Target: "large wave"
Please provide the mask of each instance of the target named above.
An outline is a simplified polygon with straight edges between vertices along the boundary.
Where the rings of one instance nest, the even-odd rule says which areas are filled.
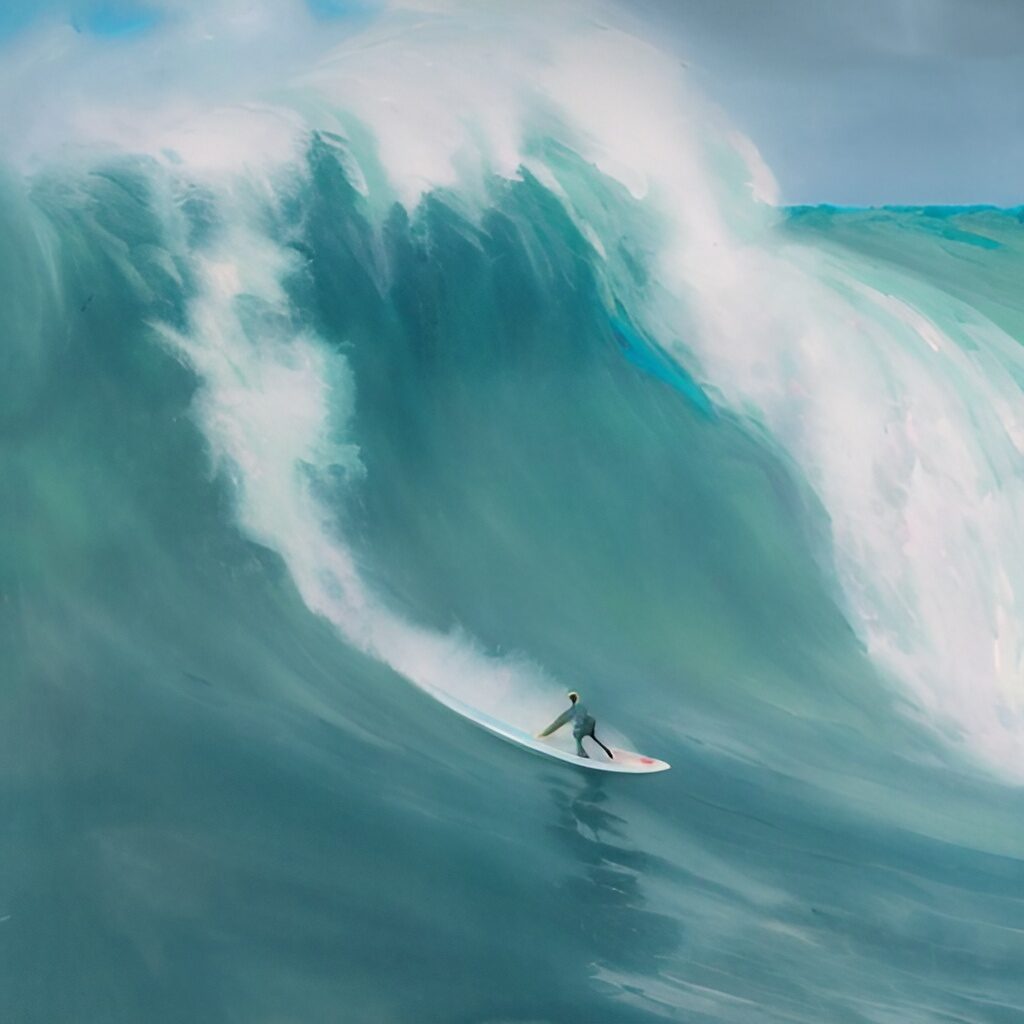
[[[849,618],[878,664],[912,694],[922,720],[935,724],[1004,771],[1019,772],[1023,651],[1018,599],[1024,568],[1013,540],[1021,513],[1020,346],[978,311],[935,288],[833,251],[826,255],[779,232],[770,178],[752,147],[688,94],[676,63],[649,44],[567,14],[537,21],[533,10],[399,9],[317,57],[311,67],[229,106],[200,113],[174,102],[144,117],[118,99],[92,100],[78,141],[151,153],[151,188],[163,191],[169,236],[187,238],[189,228],[170,217],[191,189],[204,191],[217,219],[201,242],[179,249],[195,283],[187,331],[170,335],[204,382],[201,417],[212,448],[234,468],[242,522],[252,535],[283,554],[310,605],[404,673],[433,688],[462,674],[482,693],[482,680],[513,670],[470,654],[465,642],[408,628],[367,591],[330,515],[311,491],[310,473],[333,465],[353,399],[344,358],[304,325],[294,332],[286,285],[297,261],[286,230],[267,228],[308,176],[306,153],[314,136],[333,156],[382,233],[394,201],[413,214],[427,198],[453,189],[468,224],[481,223],[497,182],[529,179],[545,189],[588,241],[609,316],[620,306],[661,349],[711,388],[717,405],[763,426],[796,463],[829,512],[833,558]],[[251,299],[269,311],[253,328],[240,313]],[[645,247],[642,275],[621,239]],[[571,169],[559,146],[578,156]]]

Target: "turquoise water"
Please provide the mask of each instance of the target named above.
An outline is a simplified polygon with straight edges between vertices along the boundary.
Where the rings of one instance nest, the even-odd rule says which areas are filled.
[[[670,240],[652,197],[640,198],[550,129],[530,136],[532,170],[462,179],[402,200],[389,188],[372,121],[350,119],[345,135],[307,124],[284,171],[204,174],[188,163],[121,151],[9,171],[1,182],[0,625],[4,656],[0,735],[5,840],[0,846],[0,993],[5,1021],[470,1022],[1013,1022],[1024,1012],[1024,840],[1016,602],[1019,463],[1011,453],[1020,406],[1024,227],[1014,210],[791,210],[763,220],[736,200],[732,283],[695,275],[679,286],[659,261]],[[662,776],[610,779],[528,755],[477,728],[430,696],[435,689],[534,731],[578,688],[604,730],[674,766]],[[962,610],[992,597],[987,634]]]

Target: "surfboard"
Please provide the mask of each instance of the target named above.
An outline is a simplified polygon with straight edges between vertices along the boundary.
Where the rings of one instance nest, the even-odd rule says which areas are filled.
[[[548,738],[539,738],[467,705],[445,693],[441,699],[448,706],[478,726],[508,742],[539,755],[590,770],[626,774],[648,774],[669,770],[671,766],[666,762],[639,753],[612,747],[613,759],[609,760],[600,748],[589,752],[590,756],[583,759],[573,752],[559,748]],[[590,745],[597,747],[591,740]]]

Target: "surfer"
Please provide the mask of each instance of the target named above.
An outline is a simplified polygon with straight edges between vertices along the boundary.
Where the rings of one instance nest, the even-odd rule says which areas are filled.
[[[569,708],[556,718],[539,736],[546,737],[571,721],[573,726],[573,736],[575,740],[578,756],[584,758],[589,757],[582,745],[582,739],[588,736],[594,740],[607,754],[610,759],[614,759],[612,752],[595,736],[596,720],[589,715],[584,705],[580,703],[578,693],[574,691],[569,691],[568,696],[571,703]]]

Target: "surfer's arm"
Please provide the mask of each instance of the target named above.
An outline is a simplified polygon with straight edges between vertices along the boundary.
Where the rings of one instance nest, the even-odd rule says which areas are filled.
[[[571,707],[557,717],[548,727],[538,734],[539,737],[545,737],[551,734],[564,725],[570,720],[573,710]]]

